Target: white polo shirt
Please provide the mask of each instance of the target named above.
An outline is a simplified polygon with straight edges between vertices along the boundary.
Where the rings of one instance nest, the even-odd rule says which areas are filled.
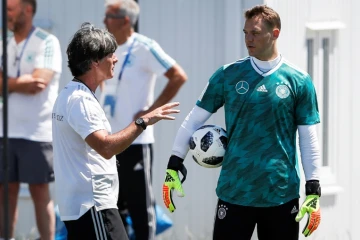
[[[116,95],[116,104],[113,118],[107,115],[113,131],[114,132],[120,131],[129,125],[134,119],[135,114],[142,110],[146,110],[154,103],[154,90],[157,76],[162,75],[175,64],[175,60],[165,53],[156,41],[137,33],[133,33],[131,37],[124,44],[119,45],[115,53],[118,59],[117,63],[114,70],[115,74],[114,78],[106,81],[105,94],[109,94]],[[132,143],[134,144],[146,144],[154,142],[153,126],[148,126],[146,130]],[[120,82],[118,79],[119,74],[127,54],[132,44],[133,44],[127,63],[124,68]]]
[[[8,103],[8,136],[11,138],[21,138],[35,141],[48,142],[52,142],[51,127],[51,114],[52,108],[58,93],[59,80],[62,69],[62,59],[60,45],[58,39],[53,35],[45,31],[40,28],[36,27],[26,43],[26,39],[17,44],[14,37],[10,38],[7,45],[8,63],[8,76],[12,78],[16,78],[19,70],[20,75],[27,74],[32,74],[35,69],[48,69],[55,72],[54,76],[47,87],[39,93],[34,95],[18,93],[14,92],[9,94]],[[3,131],[3,120],[0,116],[0,137],[2,137]],[[3,54],[1,46],[0,51],[0,57]],[[2,106],[1,104],[0,111],[2,117]],[[21,58],[17,62],[16,58]]]
[[[53,135],[54,164],[56,200],[59,206],[59,210],[60,216],[63,221],[70,220],[76,220],[89,210],[93,205],[98,210],[117,208],[118,190],[119,187],[115,156],[108,160],[104,158],[93,149],[85,142],[85,138],[90,134],[96,131],[105,129],[111,134],[111,127],[100,104],[88,88],[83,84],[78,82],[70,81],[60,93],[55,103],[52,115]]]

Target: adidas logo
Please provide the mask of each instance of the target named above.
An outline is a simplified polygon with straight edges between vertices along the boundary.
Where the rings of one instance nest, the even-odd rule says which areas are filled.
[[[264,84],[260,86],[257,88],[258,93],[259,92],[268,92],[268,91],[265,86]]]
[[[175,180],[168,172],[166,175],[165,182],[174,182]]]
[[[295,205],[291,211],[291,214],[297,213],[298,211],[298,209],[296,207]]]

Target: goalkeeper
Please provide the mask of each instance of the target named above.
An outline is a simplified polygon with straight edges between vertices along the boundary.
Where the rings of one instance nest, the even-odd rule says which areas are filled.
[[[304,216],[307,221],[302,232],[306,237],[311,235],[320,224],[320,210],[319,199],[321,194],[319,179],[320,158],[319,147],[316,131],[316,124],[320,123],[315,89],[309,74],[295,68],[284,59],[277,49],[277,40],[280,34],[281,24],[279,14],[264,4],[245,11],[244,35],[249,57],[221,67],[213,74],[200,98],[179,129],[173,146],[172,155],[169,160],[163,190],[163,199],[167,208],[172,212],[176,209],[171,194],[174,189],[184,195],[181,183],[185,180],[186,172],[183,161],[188,151],[188,142],[193,132],[205,123],[213,113],[224,106],[226,128],[228,135],[228,146],[225,155],[216,190],[218,198],[213,233],[213,240],[250,240],[256,225],[259,240],[299,240],[299,222]],[[297,131],[299,135],[299,143],[303,168],[306,180],[306,198],[303,204],[299,206],[299,193],[300,183],[297,158],[296,141]]]

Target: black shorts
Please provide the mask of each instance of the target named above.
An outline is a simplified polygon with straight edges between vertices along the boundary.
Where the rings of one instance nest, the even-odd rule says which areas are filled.
[[[12,138],[8,140],[8,156],[9,182],[20,182],[32,184],[42,184],[52,182],[54,181],[53,160],[53,148],[51,142],[40,142],[23,139],[14,139]],[[3,175],[4,177],[3,166],[3,150],[1,146],[0,151],[0,183],[4,182]],[[0,138],[0,142],[4,139]]]
[[[250,240],[256,225],[257,225],[258,240],[298,240],[299,236],[299,223],[294,220],[299,210],[299,199],[294,199],[284,204],[274,207],[252,207],[236,205],[225,202],[219,199],[216,209],[215,218],[213,237],[213,240]]]
[[[96,211],[94,206],[83,215],[79,219],[71,221],[64,221],[68,233],[67,236],[67,240],[79,240],[83,239],[90,240],[129,240],[123,224],[121,218],[117,209],[107,209],[99,211]]]

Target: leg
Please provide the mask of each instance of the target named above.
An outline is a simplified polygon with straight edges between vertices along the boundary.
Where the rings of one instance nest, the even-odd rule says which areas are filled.
[[[250,240],[252,236],[256,223],[256,212],[255,208],[231,204],[223,201],[219,198],[216,210],[213,236],[213,240],[224,240],[222,239],[231,240]]]
[[[14,231],[17,221],[18,211],[17,206],[18,196],[20,184],[18,173],[18,159],[16,155],[16,149],[13,148],[17,146],[16,139],[9,139],[8,141],[9,145],[8,150],[8,200],[9,206],[8,210],[9,216],[9,226],[8,233],[10,238],[14,236]],[[4,174],[4,165],[2,157],[3,157],[3,148],[0,148],[0,237],[4,237],[4,184],[3,186],[4,178],[3,180]],[[0,142],[4,139],[0,138]]]
[[[53,166],[52,144],[44,142],[37,142],[21,139],[19,139],[17,145],[17,152],[19,160],[19,178],[20,182],[28,183],[31,196],[33,200],[37,225],[41,240],[53,240],[55,233],[55,214],[52,200],[50,195],[49,184],[50,182],[54,181]]]
[[[9,209],[8,207],[9,219],[9,229],[8,233],[10,238],[14,237],[14,231],[17,220],[18,211],[17,208],[17,204],[19,189],[20,184],[18,183],[9,183],[8,187],[9,187],[8,195]],[[0,184],[0,237],[4,237],[4,201],[3,203],[4,197],[4,188],[3,184]]]
[[[259,240],[267,240],[271,239],[284,240],[299,240],[299,223],[295,221],[296,214],[298,213],[299,207],[299,199],[295,199],[291,201],[282,205],[276,207],[262,208],[259,211],[259,220],[257,228]]]
[[[53,240],[55,235],[55,218],[54,207],[53,202],[50,196],[49,184],[29,184],[29,188],[34,204],[37,226],[42,240]]]
[[[155,238],[155,230],[156,226],[155,215],[155,210],[154,208],[155,202],[152,190],[151,179],[151,145],[131,145],[128,149],[124,151],[118,159],[120,163],[119,174],[120,184],[122,191],[122,195],[126,201],[128,210],[131,217],[135,234],[137,240],[150,240]]]
[[[121,218],[117,209],[106,209],[97,213],[99,217],[100,221],[105,223],[107,224],[103,224],[104,229],[104,233],[106,234],[108,240],[128,240],[128,236],[125,229]]]

